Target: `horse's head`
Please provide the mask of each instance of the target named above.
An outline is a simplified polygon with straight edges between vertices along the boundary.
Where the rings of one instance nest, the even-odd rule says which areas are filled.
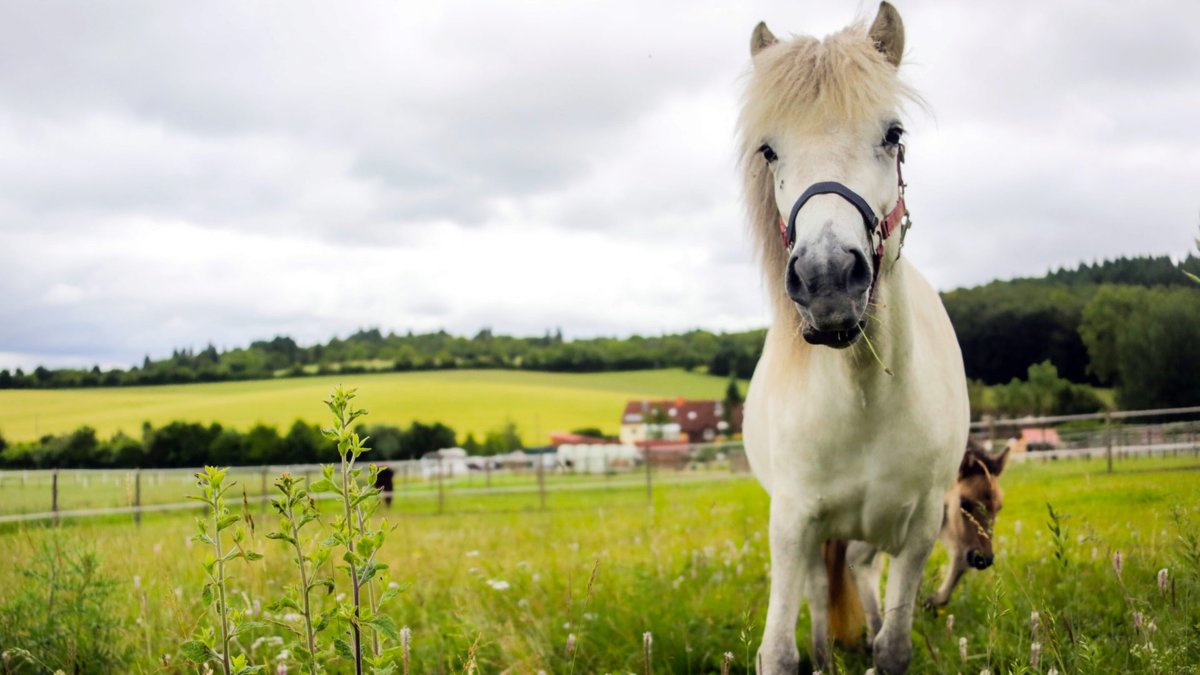
[[[904,31],[898,12],[885,1],[871,27],[854,26],[821,40],[803,36],[781,42],[761,22],[751,36],[753,67],[740,120],[743,167],[746,173],[746,198],[763,251],[769,286],[775,296],[794,306],[801,320],[807,342],[844,349],[860,336],[883,258],[877,256],[876,224],[899,205],[899,166],[902,132],[898,105],[908,92],[897,75],[904,44]]]
[[[1006,465],[1009,453],[1008,447],[995,457],[972,443],[968,447],[961,462],[955,487],[949,495],[947,513],[948,526],[957,546],[953,547],[969,566],[981,570],[991,566],[994,557],[993,530],[996,516],[1002,507],[1003,495],[998,479]]]

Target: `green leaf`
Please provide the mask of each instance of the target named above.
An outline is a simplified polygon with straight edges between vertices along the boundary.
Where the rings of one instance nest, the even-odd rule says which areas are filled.
[[[349,643],[345,639],[339,638],[334,640],[335,651],[340,658],[350,660],[354,660],[355,656],[354,652]]]
[[[327,478],[323,478],[309,485],[310,492],[319,493],[333,492],[341,495],[341,489],[332,481]]]
[[[280,532],[272,532],[265,535],[268,539],[284,541],[294,545],[296,544],[296,540],[288,534]]]
[[[231,634],[231,637],[239,635],[250,631],[263,629],[268,627],[268,623],[251,621],[240,624]]]
[[[256,552],[250,551],[246,551],[245,556],[246,560],[250,561],[254,561],[261,560],[264,556]]]
[[[392,640],[397,640],[399,637],[394,620],[388,615],[381,614],[373,617],[365,623],[370,626],[378,633]]]
[[[227,528],[237,522],[240,518],[238,515],[230,514],[225,516],[218,521],[217,528],[218,532]]]
[[[297,601],[290,597],[286,596],[273,601],[267,608],[268,610],[275,613],[281,613],[286,609],[292,609],[298,611],[296,612],[302,611]]]
[[[187,641],[180,645],[179,650],[180,655],[189,661],[198,664],[202,664],[217,656],[202,641],[192,639]]]
[[[213,585],[206,583],[203,588],[202,595],[202,600],[203,604],[206,608],[211,607],[214,599]]]

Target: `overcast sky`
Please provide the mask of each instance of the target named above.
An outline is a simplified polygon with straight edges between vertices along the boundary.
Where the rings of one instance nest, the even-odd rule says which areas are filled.
[[[833,2],[361,2],[61,2],[0,0],[0,367],[127,365],[186,346],[235,347],[283,333],[309,344],[364,328],[538,334],[560,325],[568,337],[662,333],[693,328],[738,330],[767,324],[767,307],[745,235],[733,158],[734,124],[751,29],[762,18],[779,34],[826,34],[874,11],[875,3]],[[1186,254],[1194,244],[1200,208],[1200,4],[1181,2],[1056,2],[954,3],[897,0],[909,36],[903,74],[927,99],[930,111],[909,110],[909,203],[916,222],[904,252],[944,290],[1122,254]]]

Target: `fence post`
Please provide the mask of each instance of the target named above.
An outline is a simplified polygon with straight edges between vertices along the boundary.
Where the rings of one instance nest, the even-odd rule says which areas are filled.
[[[141,525],[141,504],[140,495],[141,491],[140,486],[141,468],[135,470],[134,503],[134,516],[135,524]]]
[[[1104,417],[1104,421],[1106,440],[1107,472],[1111,474],[1113,471],[1113,442],[1111,426],[1111,412],[1106,410]]]
[[[648,502],[652,504],[653,496],[651,461],[651,449],[648,445],[645,449],[646,487]]]
[[[444,512],[444,486],[443,463],[442,457],[439,455],[437,459],[437,470],[438,492],[438,513],[441,514]]]
[[[484,455],[484,462],[486,482],[486,487],[490,488],[492,484],[491,479],[492,463],[492,459],[490,455]]]
[[[543,511],[545,508],[546,492],[545,488],[544,469],[544,455],[539,454],[536,455],[537,467],[537,480],[539,489],[540,507]]]
[[[53,521],[56,526],[59,524],[58,511],[58,480],[59,472],[56,468],[52,473],[52,502],[51,506],[54,517]]]

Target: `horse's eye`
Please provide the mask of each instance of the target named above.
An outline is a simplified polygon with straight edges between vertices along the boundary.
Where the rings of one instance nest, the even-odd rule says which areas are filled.
[[[768,163],[772,163],[776,161],[778,157],[774,150],[768,144],[763,144],[758,150],[764,157]]]
[[[904,133],[904,129],[897,125],[892,125],[887,131],[883,140],[885,146],[895,146],[899,144]]]

